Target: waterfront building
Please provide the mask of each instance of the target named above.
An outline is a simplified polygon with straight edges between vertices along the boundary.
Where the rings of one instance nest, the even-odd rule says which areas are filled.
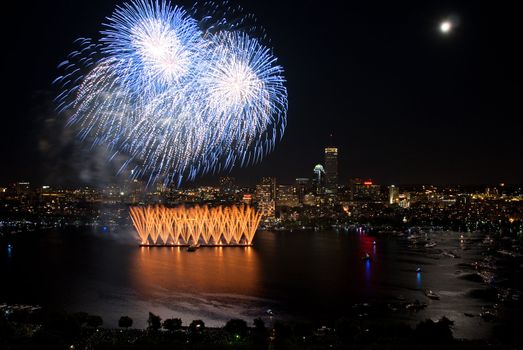
[[[257,203],[258,209],[262,216],[262,220],[265,222],[269,222],[274,221],[275,217],[275,210],[276,188],[276,179],[273,177],[264,177],[260,184],[256,185],[256,191],[255,189],[254,199]]]
[[[248,193],[244,193],[246,194],[243,194],[242,202],[247,205],[251,205],[253,200],[253,195]]]

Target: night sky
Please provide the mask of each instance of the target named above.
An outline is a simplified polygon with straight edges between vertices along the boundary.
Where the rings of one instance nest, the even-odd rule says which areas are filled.
[[[249,12],[254,13],[272,41],[274,52],[286,72],[289,101],[288,126],[283,140],[262,164],[232,172],[242,183],[254,183],[262,176],[277,176],[281,182],[292,182],[294,178],[310,176],[314,165],[323,162],[323,149],[328,143],[331,132],[340,151],[340,183],[346,183],[349,177],[369,177],[382,184],[415,184],[424,183],[447,184],[523,183],[523,146],[521,113],[512,108],[519,97],[515,81],[504,57],[505,45],[515,45],[487,28],[488,9],[479,1],[387,1],[382,3],[365,1],[284,1],[278,0],[238,1]],[[59,74],[56,67],[74,49],[73,40],[79,37],[97,37],[101,23],[119,1],[96,0],[22,2],[3,6],[2,40],[4,61],[0,150],[0,184],[26,179],[39,184],[46,182],[75,181],[81,159],[71,160],[77,154],[67,149],[55,149],[63,132],[53,113],[51,81]],[[450,35],[442,35],[438,29],[440,21],[450,16],[459,22]],[[188,1],[179,1],[181,5],[193,4]]]

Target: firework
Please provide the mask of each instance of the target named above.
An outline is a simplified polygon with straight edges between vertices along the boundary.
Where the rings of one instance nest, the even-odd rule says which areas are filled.
[[[207,4],[190,13],[165,1],[133,0],[117,8],[105,24],[99,40],[83,39],[78,40],[80,49],[72,53],[59,67],[65,73],[54,81],[61,89],[56,99],[59,112],[68,113],[68,125],[76,129],[81,139],[95,146],[106,146],[113,155],[125,155],[127,160],[119,171],[132,170],[133,178],[144,177],[150,182],[161,181],[167,185],[193,179],[203,174],[229,170],[235,166],[245,166],[259,161],[274,148],[275,144],[283,135],[286,126],[287,94],[283,72],[271,50],[253,35],[255,26],[247,26],[249,16],[231,21],[226,17],[229,12],[237,17],[239,10],[219,11],[214,3]],[[208,15],[203,14],[208,6]]]
[[[142,245],[163,245],[176,246],[193,244],[216,245],[251,245],[254,236],[261,219],[261,214],[251,207],[239,206],[210,208],[206,206],[168,208],[161,206],[148,207],[130,207],[130,213],[134,226],[138,233]]]

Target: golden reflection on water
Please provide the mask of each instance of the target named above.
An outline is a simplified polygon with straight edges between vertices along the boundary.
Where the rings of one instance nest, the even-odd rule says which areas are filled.
[[[257,295],[256,291],[259,290],[259,258],[254,247],[202,247],[194,252],[188,252],[182,247],[139,247],[133,257],[133,272],[132,279],[137,291],[142,294],[147,295],[152,294],[154,290],[163,289],[168,292],[187,293],[215,293],[238,294],[253,296]]]

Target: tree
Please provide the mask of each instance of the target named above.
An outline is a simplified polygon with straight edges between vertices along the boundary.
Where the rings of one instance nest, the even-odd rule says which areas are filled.
[[[87,321],[89,314],[85,312],[76,312],[71,316],[75,318],[80,326],[85,324]]]
[[[119,319],[118,324],[118,326],[122,328],[126,328],[126,329],[132,326],[133,322],[132,318],[131,318],[127,316],[123,316]]]
[[[308,337],[312,336],[314,332],[314,327],[312,323],[304,322],[299,322],[294,324],[293,334],[299,338]]]
[[[419,323],[416,327],[414,334],[417,339],[424,344],[440,344],[449,343],[453,341],[452,332],[450,328],[453,322],[446,318],[442,318],[439,322],[435,322],[430,319],[424,321]]]
[[[163,328],[169,331],[173,332],[176,330],[180,329],[182,325],[182,320],[179,318],[170,318],[172,319],[168,319],[164,320],[163,324]]]
[[[160,316],[154,314],[150,312],[149,313],[149,317],[147,321],[148,325],[148,329],[151,330],[158,331],[161,327],[161,320]]]
[[[243,336],[247,334],[248,328],[247,324],[244,320],[240,319],[232,319],[227,322],[225,326],[225,330],[229,333],[233,335],[238,335]]]
[[[103,324],[103,320],[102,317],[95,315],[89,315],[86,322],[87,326],[91,327],[96,328],[102,325]]]
[[[288,338],[292,335],[292,331],[290,327],[286,324],[280,321],[275,321],[274,324],[273,328],[277,339],[284,339]]]
[[[252,339],[252,344],[251,348],[254,350],[260,350],[268,348],[268,331],[263,320],[260,318],[256,318],[254,321],[254,330],[251,337]]]
[[[255,318],[253,324],[254,322],[254,329],[258,332],[265,332],[266,330],[265,324],[263,320],[260,318]]]
[[[201,320],[193,320],[189,326],[189,331],[190,329],[191,333],[197,333],[202,332],[205,328],[205,323]]]

